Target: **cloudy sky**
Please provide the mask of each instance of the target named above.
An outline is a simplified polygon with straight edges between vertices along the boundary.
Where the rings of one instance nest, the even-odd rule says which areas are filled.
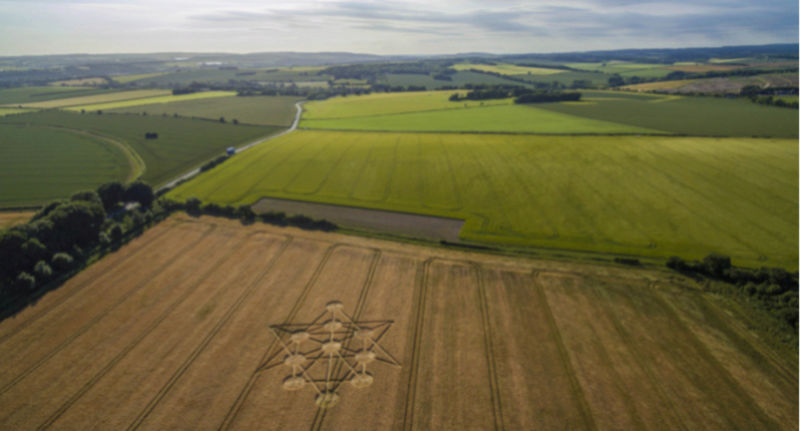
[[[194,52],[337,51],[383,54],[440,54],[470,52],[514,53],[579,51],[601,49],[735,45],[798,42],[798,0],[552,0],[522,1],[497,0],[351,1],[327,0],[0,0],[0,55],[190,51]]]

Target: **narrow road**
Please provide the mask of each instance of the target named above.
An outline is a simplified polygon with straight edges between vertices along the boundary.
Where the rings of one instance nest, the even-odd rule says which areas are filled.
[[[276,134],[266,136],[236,148],[235,153],[237,154],[263,142],[282,136],[296,130],[302,113],[302,105],[305,101],[300,101],[295,104],[296,110],[295,118],[289,128]],[[191,178],[200,173],[200,168],[196,168],[182,175],[159,187],[155,191],[157,192],[174,187],[180,182]]]

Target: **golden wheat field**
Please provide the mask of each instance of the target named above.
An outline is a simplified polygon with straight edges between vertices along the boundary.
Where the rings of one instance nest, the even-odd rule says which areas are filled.
[[[794,429],[797,424],[797,371],[748,332],[734,312],[681,277],[659,271],[497,256],[256,224],[248,226],[224,219],[175,215],[100,261],[20,313],[0,322],[0,429],[231,429],[250,430],[361,429],[365,430],[500,429]]]

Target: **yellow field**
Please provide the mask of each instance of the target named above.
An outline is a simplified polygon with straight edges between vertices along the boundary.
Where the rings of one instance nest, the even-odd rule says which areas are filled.
[[[151,97],[139,98],[131,100],[123,100],[104,103],[97,103],[67,107],[66,110],[76,111],[87,110],[85,111],[107,110],[135,106],[176,102],[201,99],[222,97],[235,96],[237,92],[225,91],[208,91],[195,93],[179,95],[165,94],[167,95],[158,95]]]
[[[131,75],[113,76],[112,80],[124,84],[139,80],[156,77],[159,76],[164,75],[168,72],[162,72],[158,73],[136,74]]]
[[[696,79],[687,79],[683,80],[663,81],[629,85],[620,87],[621,89],[640,92],[654,91],[674,89],[679,88],[697,81]]]
[[[88,78],[68,80],[58,81],[52,82],[47,85],[54,86],[94,86],[103,85],[107,83],[107,79],[99,77],[94,77],[92,78]]]
[[[97,263],[17,315],[0,322],[0,429],[145,429],[240,430],[541,429],[795,429],[798,420],[796,360],[781,359],[763,345],[730,310],[699,289],[677,286],[688,282],[662,272],[500,257],[259,225],[243,227],[233,220],[174,216]],[[316,400],[334,400],[319,409]]]
[[[93,104],[98,104],[148,98],[172,94],[169,90],[135,90],[133,91],[114,92],[110,93],[87,96],[67,98],[40,102],[23,104],[23,107],[32,108],[40,108],[44,109],[51,108],[61,108]]]
[[[532,67],[520,66],[512,64],[501,64],[493,65],[464,63],[460,63],[452,66],[452,68],[460,71],[463,70],[469,70],[471,69],[505,75],[518,75],[522,74],[541,75],[550,75],[564,72],[565,70],[536,67]]]
[[[9,228],[15,225],[21,224],[26,222],[33,216],[34,212],[32,211],[0,211],[0,231],[4,229]]]

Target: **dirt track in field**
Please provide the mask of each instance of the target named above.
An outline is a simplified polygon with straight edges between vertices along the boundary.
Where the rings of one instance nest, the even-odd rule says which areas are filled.
[[[339,226],[433,240],[446,240],[452,242],[459,242],[459,234],[464,224],[464,220],[398,212],[315,203],[272,198],[263,198],[251,207],[258,214],[269,212],[283,212],[291,215],[298,214],[314,218],[320,218],[333,222]]]
[[[796,429],[797,419],[797,367],[778,358],[711,296],[673,285],[665,273],[549,261],[516,259],[260,225],[243,227],[233,220],[174,216],[84,271],[28,309],[0,323],[0,429],[333,429]],[[295,392],[281,388],[289,368],[268,365],[283,354],[269,326],[313,321],[332,299],[343,302],[343,312],[359,321],[393,320],[393,324],[378,342],[402,364],[370,363],[373,385],[359,390],[346,382],[338,389],[338,405],[319,410],[311,384]]]

